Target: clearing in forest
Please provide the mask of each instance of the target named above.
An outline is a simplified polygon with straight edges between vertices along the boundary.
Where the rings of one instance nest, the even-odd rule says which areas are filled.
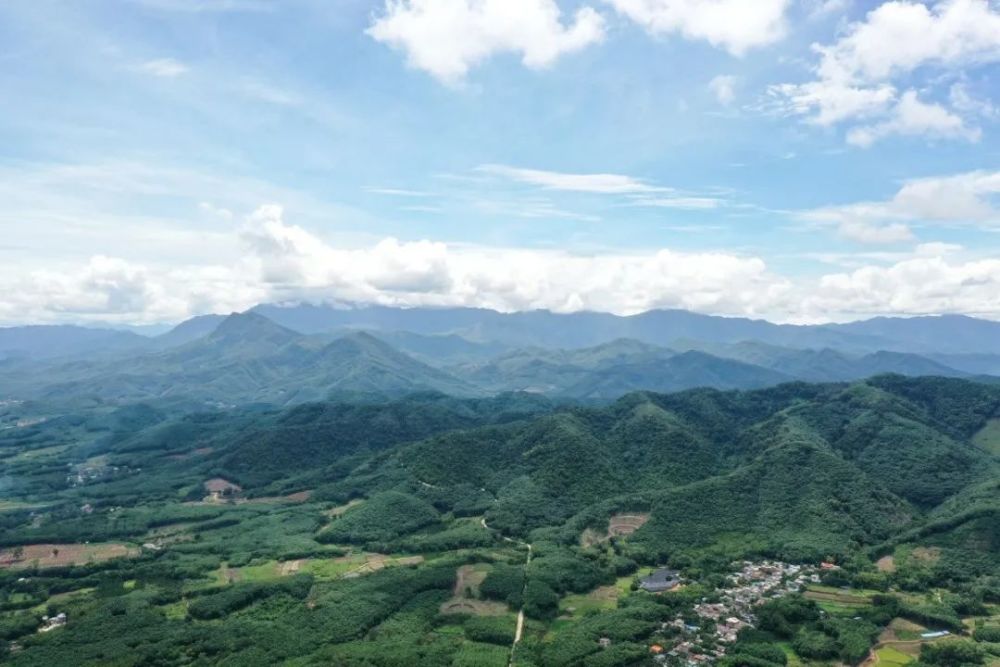
[[[352,578],[372,573],[387,567],[414,565],[424,561],[423,556],[408,556],[396,557],[383,554],[364,552],[355,552],[340,557],[329,559],[312,559],[304,560],[300,566],[300,571],[310,573],[318,579],[325,579]]]
[[[608,529],[604,534],[590,528],[585,529],[581,537],[582,546],[592,546],[606,541],[613,537],[624,537],[632,534],[646,523],[649,519],[649,513],[632,513],[628,514],[617,514],[610,517]]]
[[[100,562],[116,558],[135,556],[141,552],[138,548],[116,543],[74,544],[37,544],[6,548],[0,552],[0,568],[19,569],[33,567],[45,568],[87,564],[91,562]]]
[[[488,574],[491,567],[487,564],[480,563],[472,565],[463,565],[456,570],[456,581],[453,592],[453,597],[442,604],[440,609],[442,614],[467,614],[481,616],[498,616],[508,613],[507,605],[497,602],[478,599],[479,587]]]
[[[600,586],[586,594],[569,594],[560,601],[560,616],[578,618],[586,615],[591,612],[600,611],[606,611],[616,608],[619,595],[618,586]]]
[[[218,503],[219,502],[226,502],[235,497],[242,492],[242,488],[238,485],[222,478],[216,477],[205,481],[203,485],[209,495],[204,500],[204,502]]]
[[[363,503],[364,501],[360,499],[353,499],[347,503],[333,508],[324,512],[325,515],[334,518],[341,516],[349,510]]]
[[[875,564],[880,572],[893,573],[896,571],[896,566],[894,557],[890,554],[879,559]]]

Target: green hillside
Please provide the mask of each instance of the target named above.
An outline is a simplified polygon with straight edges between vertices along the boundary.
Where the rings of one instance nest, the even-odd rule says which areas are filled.
[[[753,391],[692,390],[671,394],[633,393],[605,406],[560,405],[532,393],[461,399],[430,392],[394,399],[366,394],[284,408],[262,405],[192,410],[190,404],[162,401],[124,406],[94,402],[66,411],[40,401],[3,405],[0,421],[0,646],[13,665],[137,664],[194,665],[402,665],[508,664],[519,611],[528,619],[515,652],[517,665],[650,665],[652,645],[679,645],[688,632],[704,645],[729,651],[723,664],[755,664],[746,655],[773,662],[778,642],[801,664],[838,656],[857,663],[887,627],[988,628],[1000,624],[1000,461],[976,442],[1000,408],[1000,388],[957,379],[882,376],[854,384],[786,384]],[[815,574],[816,582],[771,601],[734,645],[718,641],[715,626],[697,615],[695,605],[720,600],[735,571],[770,559]],[[638,589],[639,579],[664,564],[679,570],[685,587],[659,596]],[[42,614],[67,613],[67,625],[42,633]],[[250,346],[287,333],[269,326],[242,340]],[[363,337],[344,345],[352,354],[372,343]],[[962,641],[986,651],[970,630]]]

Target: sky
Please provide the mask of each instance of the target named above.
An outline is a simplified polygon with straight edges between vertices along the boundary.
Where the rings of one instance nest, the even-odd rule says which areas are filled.
[[[1000,320],[1000,2],[993,0],[894,1],[804,0],[16,0],[0,4],[0,324],[49,323],[153,324],[240,310],[262,302],[373,303],[404,306],[478,306],[502,310],[604,311],[626,314],[663,307],[804,324],[879,316],[960,313]]]

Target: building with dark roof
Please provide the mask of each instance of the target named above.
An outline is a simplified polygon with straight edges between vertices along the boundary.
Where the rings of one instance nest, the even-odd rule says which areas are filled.
[[[655,571],[648,576],[641,579],[639,585],[640,588],[649,592],[660,592],[670,590],[676,587],[680,583],[679,572],[664,568]]]

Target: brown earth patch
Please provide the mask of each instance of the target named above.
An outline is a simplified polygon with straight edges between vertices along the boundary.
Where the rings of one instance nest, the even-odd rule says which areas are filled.
[[[297,559],[295,560],[285,561],[279,564],[278,571],[279,575],[284,576],[291,575],[297,573],[304,564],[308,562],[308,559]]]
[[[467,614],[479,616],[501,616],[508,613],[508,609],[506,605],[502,603],[490,601],[477,600],[465,598],[453,598],[441,604],[440,611],[444,614]]]
[[[472,591],[472,597],[477,597],[479,593],[479,587],[487,576],[487,572],[483,570],[477,571],[474,565],[464,565],[459,567],[456,573],[456,583],[453,591],[456,598],[464,596],[469,597],[465,591]]]
[[[243,491],[240,486],[222,478],[212,478],[204,482],[204,487],[208,492],[220,494],[225,493],[237,493]]]
[[[941,549],[937,547],[917,547],[912,550],[912,557],[919,562],[927,564],[934,564],[940,559],[941,553]]]
[[[18,560],[14,558],[16,546],[0,551],[0,568],[21,569],[37,566],[43,568],[82,565],[92,562],[100,562],[117,558],[136,556],[140,553],[140,549],[123,544],[113,543],[79,544],[49,544],[25,545],[20,548],[23,552]]]
[[[879,559],[876,563],[876,565],[879,571],[888,573],[892,573],[896,571],[896,566],[894,558],[892,555],[888,555]]]
[[[375,572],[390,566],[403,566],[419,564],[424,560],[424,556],[413,556],[396,558],[391,556],[375,553],[366,553],[364,562],[357,567],[344,575],[346,577],[354,577],[361,576]],[[351,560],[352,556],[347,556],[342,559]]]
[[[264,504],[287,503],[300,503],[305,502],[310,498],[312,491],[306,490],[283,496],[270,496],[250,498],[239,498],[235,500],[235,504]]]
[[[630,535],[643,526],[649,519],[649,513],[634,513],[630,514],[617,514],[610,517],[608,529],[604,534],[589,528],[584,530],[581,536],[581,545],[586,546],[593,546],[606,541],[613,537],[622,537]]]

